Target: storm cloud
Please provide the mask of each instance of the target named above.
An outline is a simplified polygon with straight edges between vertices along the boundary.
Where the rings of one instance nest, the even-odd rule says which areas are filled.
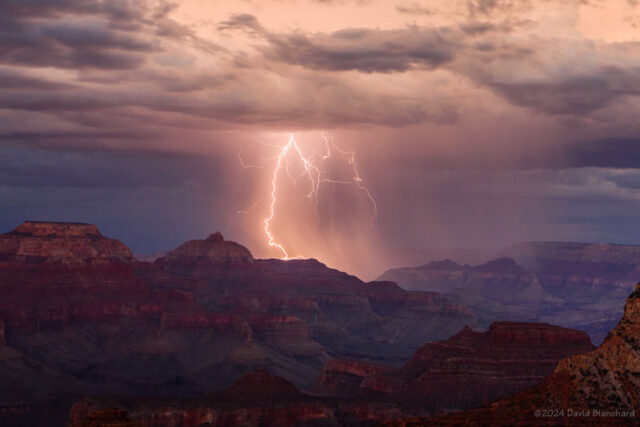
[[[186,237],[198,237],[220,228],[246,243],[260,256],[272,256],[260,234],[264,206],[260,204],[239,224],[229,226],[236,213],[265,198],[272,172],[270,161],[293,131],[308,155],[322,158],[328,134],[348,153],[355,152],[362,178],[378,201],[381,213],[375,234],[346,212],[350,194],[327,188],[328,208],[317,215],[324,225],[343,222],[354,228],[358,248],[318,226],[311,231],[291,218],[291,243],[312,251],[312,245],[295,240],[305,235],[327,251],[308,256],[356,253],[372,248],[370,259],[345,259],[343,267],[359,273],[391,261],[393,248],[507,244],[530,237],[640,241],[630,218],[640,213],[638,189],[640,162],[640,40],[637,35],[640,11],[630,0],[593,1],[567,0],[530,1],[484,0],[421,3],[412,1],[264,1],[195,2],[100,0],[0,0],[0,185],[2,224],[7,229],[28,217],[105,222],[108,231],[143,250],[166,249]],[[125,224],[128,210],[145,222],[144,232]],[[167,238],[154,233],[177,226]],[[611,217],[619,226],[606,225]]]

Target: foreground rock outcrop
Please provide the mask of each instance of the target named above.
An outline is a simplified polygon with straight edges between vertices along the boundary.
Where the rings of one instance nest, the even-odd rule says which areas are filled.
[[[388,424],[401,426],[416,425],[486,425],[503,426],[528,425],[640,425],[638,410],[640,406],[640,283],[628,298],[624,308],[624,316],[599,348],[591,352],[561,360],[554,372],[539,384],[512,397],[497,401],[483,408],[456,413],[445,417],[401,420]]]
[[[103,412],[105,408],[117,407],[131,419],[145,426],[196,426],[200,425],[221,426],[320,426],[372,425],[401,414],[394,403],[382,401],[364,401],[360,400],[344,401],[311,396],[300,391],[292,383],[261,369],[243,376],[228,389],[197,400],[159,399],[132,399],[110,398],[100,400],[86,399],[73,405],[70,416],[71,421],[76,425],[80,426]]]

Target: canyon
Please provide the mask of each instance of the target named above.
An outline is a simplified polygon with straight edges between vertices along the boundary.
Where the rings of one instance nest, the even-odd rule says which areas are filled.
[[[598,244],[563,242],[525,242],[510,247],[500,252],[500,258],[475,266],[463,265],[449,259],[433,261],[418,267],[388,269],[378,280],[394,281],[405,289],[438,292],[448,302],[466,307],[478,320],[481,326],[485,328],[494,320],[505,320],[549,323],[586,331],[595,343],[601,343],[621,317],[625,298],[640,279],[640,247],[627,245]]]
[[[263,367],[303,389],[312,389],[316,376],[328,361],[337,357],[353,357],[393,364],[402,363],[416,347],[430,340],[446,338],[468,324],[477,326],[474,318],[466,309],[444,302],[437,293],[407,292],[393,283],[364,283],[355,277],[327,267],[315,260],[257,260],[238,243],[225,241],[218,232],[203,240],[188,242],[151,263],[137,261],[130,250],[120,242],[103,236],[93,224],[26,222],[0,237],[0,316],[3,334],[0,363],[0,413],[8,414],[5,423],[18,416],[37,424],[57,410],[63,412],[81,395],[157,396],[164,395],[189,398],[229,387],[240,377]]]
[[[264,425],[326,426],[371,425],[409,415],[415,416],[442,413],[475,407],[501,397],[505,397],[535,384],[553,371],[559,360],[567,356],[589,352],[594,349],[587,334],[550,325],[502,322],[493,324],[489,331],[482,333],[472,331],[467,327],[448,340],[425,344],[400,369],[352,359],[334,359],[329,362],[318,377],[313,392],[301,392],[290,382],[263,369],[244,375],[225,391],[208,394],[200,399],[132,398],[86,398],[73,405],[70,419],[78,425],[95,414],[104,414],[108,408],[124,408],[132,421],[149,426],[212,425],[221,426]]]
[[[581,331],[548,324],[497,320],[447,293],[406,289],[387,279],[368,283],[313,260],[256,259],[246,248],[215,233],[202,240],[189,241],[148,261],[140,261],[123,242],[103,236],[95,225],[75,223],[27,222],[0,236],[0,421],[2,425],[91,425],[202,425],[331,425],[374,424],[394,419],[435,415],[476,407],[531,387],[553,372],[559,361],[594,350],[589,337]],[[504,305],[513,297],[553,308],[559,299],[540,280],[515,262],[505,258],[479,268],[463,267],[475,290]],[[461,267],[446,261],[424,270],[438,271],[440,290],[445,291]]]
[[[388,422],[389,426],[409,426],[430,425],[439,426],[486,425],[503,426],[528,425],[637,425],[637,410],[640,404],[640,283],[626,300],[623,317],[601,345],[595,351],[562,359],[553,372],[538,384],[511,397],[498,400],[482,407],[438,417],[400,419]]]
[[[475,407],[498,398],[504,397],[534,385],[553,371],[559,361],[565,357],[589,352],[594,349],[588,336],[583,332],[545,324],[502,322],[494,322],[486,332],[476,332],[467,327],[447,340],[429,343],[419,348],[405,364],[397,369],[369,365],[356,361],[333,360],[327,365],[317,381],[316,390],[333,396],[383,394],[406,407],[430,413],[442,413]]]

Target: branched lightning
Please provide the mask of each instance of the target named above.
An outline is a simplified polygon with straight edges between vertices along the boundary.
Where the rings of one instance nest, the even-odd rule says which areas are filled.
[[[365,185],[360,175],[355,152],[340,149],[331,138],[322,135],[325,145],[326,153],[322,155],[315,154],[309,158],[304,155],[293,134],[290,134],[286,145],[277,147],[281,150],[278,155],[267,160],[275,160],[275,166],[272,173],[270,195],[254,203],[249,209],[237,211],[236,216],[248,213],[266,200],[270,199],[268,215],[264,220],[264,230],[269,247],[276,249],[282,253],[282,260],[301,258],[301,256],[290,256],[286,249],[277,240],[271,227],[272,222],[276,216],[276,207],[278,199],[278,183],[283,167],[288,177],[296,183],[304,177],[310,184],[310,191],[304,196],[318,203],[318,192],[322,184],[349,185],[355,185],[359,191],[363,192],[370,202],[372,207],[373,219],[374,221],[378,214],[377,204],[371,192]],[[323,170],[314,162],[318,157],[321,163],[333,157],[334,150],[347,157],[347,162],[352,172],[351,180],[337,180],[324,176]],[[302,172],[294,178],[290,171],[290,164],[289,153],[293,153],[302,166]],[[240,165],[244,168],[260,167],[263,165],[247,165],[239,154]]]
[[[323,182],[327,182],[337,184],[354,184],[366,195],[372,205],[373,215],[373,219],[377,218],[378,212],[377,202],[375,200],[369,189],[364,184],[364,182],[360,175],[358,166],[356,160],[354,151],[348,151],[340,149],[334,142],[332,138],[331,139],[323,134],[322,137],[325,142],[325,147],[327,151],[323,158],[325,160],[332,157],[331,147],[342,154],[348,156],[348,163],[352,170],[353,174],[351,181],[324,180]]]

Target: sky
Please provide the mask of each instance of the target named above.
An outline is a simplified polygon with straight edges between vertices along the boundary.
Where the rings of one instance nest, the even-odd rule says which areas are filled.
[[[483,248],[494,250],[525,240],[564,240],[640,244],[640,120],[640,6],[637,0],[452,0],[448,1],[376,0],[188,0],[179,1],[0,0],[0,232],[9,231],[24,220],[95,222],[105,235],[119,239],[141,254],[170,249],[189,239],[202,238],[217,230],[248,247],[257,257],[314,257],[337,268],[371,280],[391,266],[414,264],[428,248]]]

